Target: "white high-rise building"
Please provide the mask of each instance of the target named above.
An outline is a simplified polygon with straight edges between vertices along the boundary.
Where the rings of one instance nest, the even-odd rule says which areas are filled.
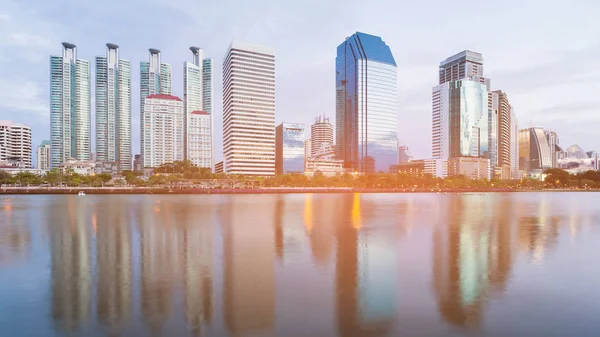
[[[15,123],[10,121],[0,121],[0,162],[11,163],[17,164],[21,167],[26,168],[32,168],[32,137],[31,128],[27,125]]]
[[[481,54],[467,50],[450,57],[440,63],[439,70],[439,84],[432,89],[432,142],[433,158],[446,160],[450,158],[467,156],[476,157],[486,157],[496,162],[495,136],[496,122],[490,102],[490,80],[483,77],[483,59]]]
[[[213,87],[212,80],[213,76],[212,69],[212,60],[204,60],[202,49],[195,47],[189,47],[193,55],[193,62],[184,62],[184,94],[185,128],[184,143],[186,159],[190,161],[195,165],[199,167],[208,168],[212,170],[213,166],[212,107],[212,99]]]
[[[235,174],[265,176],[275,175],[275,56],[272,48],[241,41],[232,41],[223,63],[223,126],[224,168],[226,174]]]
[[[76,47],[74,44],[63,42],[63,56],[50,56],[50,113],[51,157],[51,167],[56,167],[70,158],[78,160],[89,160],[91,151],[91,122],[90,99],[90,63],[85,60],[77,59]]]
[[[170,163],[176,161],[182,161],[184,158],[184,120],[183,103],[181,99],[175,96],[158,94],[150,95],[145,99],[144,120],[141,122],[146,125],[142,136],[143,140],[145,154],[143,158],[144,167],[153,168],[158,167],[165,163]]]
[[[118,46],[107,42],[107,56],[96,56],[96,99],[95,103],[96,109],[96,160],[102,162],[115,162],[119,170],[131,170],[132,166],[131,149],[131,69],[130,62],[119,58]]]
[[[44,171],[49,171],[50,169],[51,144],[49,140],[45,140],[37,147],[36,152],[37,168]]]
[[[149,51],[149,62],[144,61],[140,62],[140,121],[145,120],[144,115],[145,107],[144,109],[145,100],[148,96],[157,94],[168,95],[172,94],[171,78],[172,68],[170,64],[165,64],[161,63],[161,57],[160,50],[152,48]],[[142,159],[144,156],[144,133],[144,123],[140,122],[140,129],[141,153]]]

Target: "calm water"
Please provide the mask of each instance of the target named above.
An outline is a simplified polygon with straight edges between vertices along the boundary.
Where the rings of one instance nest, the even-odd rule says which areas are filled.
[[[187,196],[0,196],[0,336],[270,336],[600,336],[600,193],[512,193],[508,194],[391,194]]]

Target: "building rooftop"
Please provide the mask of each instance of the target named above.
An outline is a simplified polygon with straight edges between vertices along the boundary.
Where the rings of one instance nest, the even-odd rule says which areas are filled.
[[[72,49],[76,48],[76,45],[71,43],[66,42],[62,42],[63,47],[66,49]]]
[[[161,94],[153,94],[148,96],[147,97],[147,98],[152,99],[158,99],[171,100],[182,101],[181,98],[180,98],[176,96]]]
[[[249,42],[238,40],[233,40],[230,45],[229,49],[235,49],[248,51],[262,54],[271,55],[275,56],[275,49],[271,47],[261,45]]]
[[[107,48],[112,49],[117,49],[120,47],[117,45],[112,43],[108,43],[106,44]]]
[[[465,50],[461,52],[449,57],[440,63],[440,67],[442,67],[448,64],[452,63],[461,59],[479,64],[483,64],[483,58],[482,54],[468,50]]]

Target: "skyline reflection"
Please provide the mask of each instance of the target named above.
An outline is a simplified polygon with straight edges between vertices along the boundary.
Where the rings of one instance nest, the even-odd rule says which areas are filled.
[[[557,197],[545,195],[503,194],[388,195],[384,194],[311,194],[303,195],[215,196],[65,196],[40,198],[34,212],[26,212],[25,199],[0,200],[0,251],[4,264],[0,264],[0,272],[21,266],[36,258],[44,269],[43,253],[47,253],[48,279],[46,284],[48,324],[41,320],[39,329],[52,329],[59,335],[151,335],[230,336],[300,334],[354,336],[396,335],[411,317],[428,317],[432,335],[449,333],[456,329],[484,332],[506,301],[516,301],[523,292],[523,274],[572,267],[558,263],[551,252],[567,253],[588,236],[600,236],[596,222],[600,214],[591,203],[556,204]],[[419,250],[413,257],[410,248]]]

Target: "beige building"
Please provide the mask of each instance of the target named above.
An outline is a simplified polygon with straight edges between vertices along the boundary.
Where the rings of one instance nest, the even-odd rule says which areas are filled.
[[[459,175],[463,175],[470,178],[475,179],[490,179],[490,160],[486,158],[470,157],[457,157],[448,159],[448,176]]]

